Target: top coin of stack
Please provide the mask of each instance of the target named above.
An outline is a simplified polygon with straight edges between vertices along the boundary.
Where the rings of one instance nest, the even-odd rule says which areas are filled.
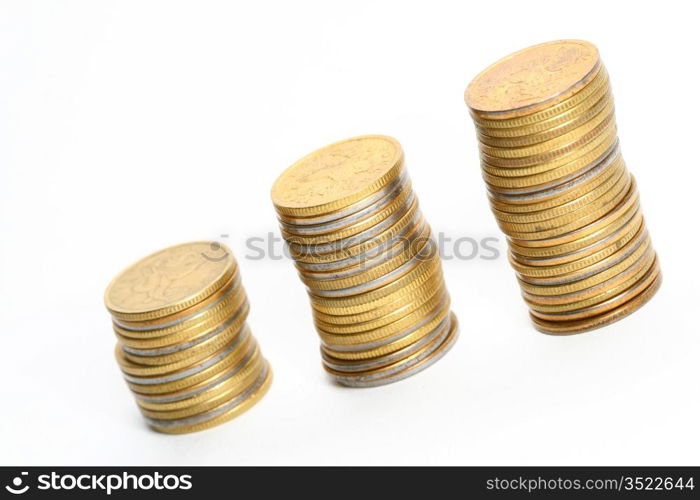
[[[246,323],[249,307],[236,262],[229,248],[214,242],[196,242],[174,246],[148,256],[125,270],[112,281],[105,292],[105,303],[113,319],[113,327],[118,339],[115,357],[147,423],[156,430],[167,433],[186,433],[205,429],[227,421],[253,405],[266,393],[271,380],[271,371]]]
[[[439,254],[427,223],[421,213],[404,165],[402,148],[394,138],[374,135],[358,137],[335,143],[308,155],[287,169],[277,180],[272,189],[272,199],[278,215],[283,236],[289,246],[301,279],[308,289],[316,328],[321,340],[322,359],[325,369],[341,384],[357,387],[381,385],[405,378],[425,368],[441,357],[453,344],[457,335],[457,321],[450,311],[450,301],[443,279]]]
[[[490,203],[499,225],[508,236],[511,262],[518,275],[521,288],[536,328],[549,333],[576,333],[601,326],[623,317],[637,309],[654,295],[661,282],[659,265],[644,223],[635,181],[626,168],[618,142],[612,95],[607,72],[594,45],[584,41],[562,40],[530,47],[500,60],[479,74],[468,86],[465,97],[475,124],[480,148],[482,172],[487,185]]]

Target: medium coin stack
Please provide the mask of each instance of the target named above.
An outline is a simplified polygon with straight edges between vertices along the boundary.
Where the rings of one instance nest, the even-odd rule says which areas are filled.
[[[236,262],[229,248],[214,242],[195,242],[174,246],[150,255],[129,267],[112,281],[105,292],[105,303],[113,319],[113,328],[117,336],[116,359],[146,421],[155,430],[172,434],[199,431],[222,423],[238,415],[256,403],[266,393],[271,381],[271,371],[246,323],[249,307]]]
[[[335,143],[312,153],[288,168],[277,180],[272,189],[272,199],[277,212],[283,236],[289,247],[301,279],[308,289],[316,328],[321,340],[322,361],[326,370],[341,384],[357,387],[377,386],[401,380],[426,368],[443,356],[455,342],[458,332],[457,320],[450,310],[450,299],[444,283],[438,251],[429,226],[422,216],[404,165],[402,148],[395,139],[384,136],[362,136]]]
[[[502,59],[478,75],[467,88],[465,96],[477,130],[483,176],[486,182],[491,206],[500,227],[508,236],[511,262],[518,275],[520,285],[536,328],[547,333],[576,333],[599,327],[626,316],[640,307],[654,295],[661,283],[659,264],[644,222],[636,185],[621,156],[615,120],[613,99],[607,72],[594,45],[584,41],[562,40],[534,46]]]

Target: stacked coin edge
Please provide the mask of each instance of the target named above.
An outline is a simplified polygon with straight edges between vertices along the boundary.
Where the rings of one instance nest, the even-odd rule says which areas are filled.
[[[272,379],[272,372],[246,322],[249,310],[249,303],[241,281],[240,270],[230,250],[226,246],[212,243],[227,259],[226,268],[217,279],[199,290],[188,300],[157,309],[126,313],[113,306],[108,299],[109,293],[124,273],[118,275],[105,291],[105,302],[112,317],[113,328],[118,340],[115,350],[116,359],[124,377],[147,424],[156,431],[171,434],[181,434],[199,431],[219,425],[239,415],[258,402],[268,390]],[[162,253],[206,242],[177,245],[155,253],[131,266]]]
[[[561,334],[579,333],[603,326],[631,314],[649,300],[659,288],[662,279],[658,261],[645,226],[634,179],[624,165],[616,132],[613,98],[606,69],[598,57],[592,71],[581,79],[564,97],[524,111],[490,112],[472,107],[467,90],[467,102],[477,131],[483,176],[486,183],[492,210],[500,227],[508,237],[510,262],[518,274],[518,280],[535,327],[544,333]]]
[[[353,387],[371,387],[399,381],[423,370],[441,358],[454,344],[458,335],[457,319],[450,311],[450,299],[443,279],[439,253],[429,227],[421,213],[406,170],[402,151],[395,164],[383,176],[353,195],[320,207],[290,207],[274,203],[283,237],[288,245],[301,280],[306,285],[312,307],[315,327],[320,338],[322,362],[326,371],[340,384]],[[316,151],[320,153],[347,142],[379,137],[392,142],[399,151],[401,147],[395,139],[384,136],[363,136],[340,141]]]

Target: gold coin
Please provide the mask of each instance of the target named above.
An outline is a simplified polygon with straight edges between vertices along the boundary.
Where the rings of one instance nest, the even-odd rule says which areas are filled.
[[[396,363],[421,350],[426,346],[433,343],[437,338],[440,343],[449,333],[451,325],[450,320],[454,315],[448,316],[437,327],[414,343],[388,354],[374,358],[362,360],[348,360],[335,358],[327,354],[322,347],[321,352],[324,367],[343,373],[357,373],[364,372]]]
[[[321,297],[310,294],[313,310],[331,314],[358,314],[373,310],[386,304],[393,302],[404,295],[409,294],[416,288],[438,276],[442,277],[441,267],[438,259],[434,258],[423,261],[418,261],[413,269],[394,281],[364,294],[347,297]]]
[[[347,374],[335,372],[334,377],[339,383],[354,387],[372,387],[395,382],[416,374],[431,365],[449,351],[454,345],[459,333],[458,321],[451,313],[449,329],[446,337],[440,337],[441,342],[432,342],[429,348],[418,351],[388,366],[360,374],[356,373]]]
[[[367,252],[331,262],[310,263],[295,261],[295,265],[300,275],[312,279],[327,279],[330,275],[339,279],[359,274],[370,268],[385,262],[414,242],[423,234],[428,227],[422,215],[414,224],[409,224],[399,233],[393,236],[385,242],[371,248]]]
[[[226,246],[213,242],[196,242],[177,245],[155,253],[139,261],[122,272],[108,285],[104,298],[106,306],[113,316],[120,319],[136,321],[154,319],[173,314],[188,308],[204,299],[222,287],[234,273],[236,266],[232,253]]]
[[[338,290],[353,287],[376,280],[386,275],[415,258],[438,251],[434,242],[431,238],[429,226],[425,225],[420,234],[414,239],[401,246],[388,260],[374,267],[369,268],[359,273],[345,278],[331,279],[310,279],[308,273],[300,273],[301,281],[316,293],[322,290]],[[314,278],[319,278],[318,273]]]
[[[301,228],[306,227],[322,226],[328,224],[359,214],[366,210],[371,210],[384,199],[403,189],[408,185],[410,186],[410,181],[404,168],[397,177],[375,192],[344,208],[314,216],[292,216],[277,212],[277,217],[282,228],[289,227]]]
[[[627,243],[644,234],[644,230],[641,225],[633,231],[633,227],[628,231],[622,234],[620,238],[610,242],[597,251],[579,259],[559,265],[534,267],[520,264],[509,255],[509,259],[512,266],[521,277],[526,280],[564,276],[569,275],[583,269],[588,269],[592,266],[605,261],[627,245]]]
[[[660,271],[659,266],[654,266],[645,276],[635,283],[633,287],[622,292],[618,295],[596,304],[580,309],[557,312],[542,312],[531,307],[530,311],[531,315],[540,319],[551,321],[573,321],[583,319],[605,313],[616,308],[632,299],[649,287],[651,283],[655,281]]]
[[[135,350],[122,346],[123,353],[125,359],[135,364],[149,366],[171,366],[176,363],[186,360],[189,362],[196,361],[209,354],[217,351],[223,346],[227,344],[236,336],[240,333],[241,324],[225,324],[223,328],[216,330],[202,339],[163,349],[143,350]]]
[[[560,281],[556,284],[532,284],[519,277],[519,282],[523,291],[537,295],[554,295],[569,294],[593,287],[608,280],[632,267],[639,259],[645,259],[654,252],[648,235],[638,247],[632,247],[635,249],[630,253],[626,253],[623,258],[610,261],[611,267],[606,267],[600,265],[586,273],[579,272],[568,277],[559,277]]]
[[[413,192],[409,189],[403,191],[394,198],[391,201],[387,206],[376,212],[372,213],[368,216],[345,227],[339,228],[332,231],[314,235],[304,235],[294,234],[282,229],[283,236],[288,243],[293,243],[299,245],[323,245],[354,236],[370,228],[375,226],[395,214],[404,214],[414,205]]]
[[[366,201],[361,199],[361,206],[355,205],[351,208],[313,218],[285,218],[278,213],[278,220],[282,231],[286,234],[302,236],[318,236],[347,228],[380,212],[388,207],[400,196],[412,195],[411,183],[404,174],[368,199],[372,199],[372,203],[363,203]]]
[[[254,385],[241,396],[225,403],[220,407],[202,415],[174,421],[162,421],[153,419],[147,420],[151,428],[160,432],[171,434],[181,434],[202,431],[226,422],[246,411],[259,402],[269,389],[272,379],[272,371],[269,367],[269,363],[265,362],[265,368]]]
[[[510,252],[509,256],[516,264],[532,267],[544,267],[557,266],[573,262],[587,257],[597,252],[611,244],[615,244],[626,239],[630,233],[633,235],[637,233],[644,221],[641,211],[637,211],[632,214],[632,219],[619,219],[624,223],[618,226],[617,222],[609,226],[602,231],[596,234],[595,238],[587,237],[592,239],[582,242],[584,245],[579,248],[577,244],[573,251],[561,253],[552,253],[551,255],[543,257],[530,257],[514,252],[513,245],[510,245]],[[551,248],[565,248],[563,246]],[[581,242],[580,240],[575,243]]]
[[[611,146],[617,139],[617,130],[613,115],[608,115],[605,120],[594,129],[554,150],[547,150],[529,156],[514,158],[498,158],[481,152],[481,162],[483,169],[493,175],[503,175],[523,177],[539,173],[551,171],[568,164],[594,148],[606,145]]]
[[[518,241],[527,240],[533,240],[538,241],[560,237],[564,237],[569,234],[585,227],[603,217],[628,196],[629,192],[637,189],[632,176],[627,174],[611,189],[588,207],[579,208],[575,211],[548,221],[517,225],[506,223],[499,223],[499,226],[509,226],[507,232],[510,237]],[[510,229],[515,226],[518,230]]]
[[[194,386],[207,379],[228,369],[245,357],[247,353],[258,348],[255,341],[246,329],[232,342],[208,358],[174,372],[159,376],[136,377],[125,373],[124,376],[130,389],[137,394],[148,395],[164,394],[179,391],[186,388]],[[117,352],[118,361],[121,353]]]
[[[519,165],[523,162],[538,164],[562,155],[577,148],[603,132],[608,127],[614,126],[614,107],[611,105],[574,129],[555,137],[529,145],[522,146],[494,147],[485,144],[481,145],[480,150],[485,158],[496,158],[507,161],[511,160],[518,161]]]
[[[291,254],[295,261],[312,264],[322,264],[333,263],[353,257],[357,257],[382,247],[382,245],[410,230],[412,225],[418,225],[422,219],[418,204],[418,200],[414,198],[413,202],[407,211],[394,214],[385,220],[366,230],[350,237],[327,244],[315,245],[299,245],[292,242],[287,243]]]
[[[562,334],[566,335],[587,332],[610,324],[620,320],[636,311],[649,301],[656,293],[660,287],[662,282],[662,275],[660,272],[655,281],[651,283],[648,288],[626,303],[613,310],[603,314],[581,320],[565,322],[553,322],[542,320],[532,316],[532,320],[535,327],[543,333],[559,335]]]
[[[616,148],[617,142],[616,130],[612,129],[605,135],[600,136],[582,147],[574,153],[543,164],[517,169],[497,169],[482,162],[482,176],[487,183],[489,190],[499,193],[512,194],[520,193],[524,189],[528,192],[553,186],[580,175],[593,168],[601,162]],[[500,176],[507,173],[508,177]]]
[[[384,346],[388,344],[393,344],[393,339],[400,340],[408,337],[412,340],[400,346],[408,345],[429,331],[430,329],[423,331],[419,325],[430,324],[432,320],[445,316],[449,312],[450,298],[444,291],[425,304],[421,308],[386,326],[363,332],[348,334],[335,334],[317,329],[322,344],[331,351],[337,351],[344,350],[352,352],[363,350],[370,345]],[[406,332],[413,332],[407,336]],[[415,333],[420,330],[422,334]],[[429,322],[427,318],[433,318]],[[335,355],[337,357],[344,357]]]
[[[119,320],[113,320],[113,328],[119,340],[124,344],[136,347],[158,347],[177,343],[183,340],[188,340],[198,337],[200,333],[215,324],[223,321],[229,316],[237,311],[247,300],[245,292],[241,287],[227,289],[225,294],[218,295],[214,301],[206,307],[200,308],[192,315],[164,324],[161,328],[141,327],[134,327]]]
[[[536,273],[532,271],[528,274],[517,272],[520,279],[529,284],[540,285],[560,285],[576,281],[591,276],[600,270],[604,270],[621,261],[642,247],[647,247],[650,243],[649,234],[645,227],[641,227],[636,233],[632,233],[630,237],[625,238],[624,243],[618,247],[614,247],[609,251],[602,254],[591,260],[585,259],[579,264],[575,261],[560,267],[555,266],[556,273]]]
[[[134,396],[138,405],[143,408],[154,410],[168,410],[184,408],[202,400],[206,400],[211,391],[218,388],[224,388],[232,384],[238,384],[240,379],[240,373],[243,368],[248,365],[250,360],[256,356],[260,358],[259,351],[253,350],[247,352],[246,356],[233,366],[214,374],[210,377],[198,383],[182,389],[168,393],[147,395],[134,393]]]
[[[622,170],[626,168],[621,156],[618,154],[613,157],[609,157],[594,168],[569,181],[565,181],[555,187],[545,189],[534,194],[530,194],[510,196],[488,191],[489,199],[492,208],[506,214],[515,214],[532,213],[555,208],[575,200],[580,196],[594,189]]]
[[[396,352],[405,347],[419,341],[424,337],[430,333],[449,317],[450,313],[448,308],[441,308],[430,316],[413,325],[405,331],[390,337],[388,341],[377,342],[365,345],[360,349],[354,346],[354,350],[340,350],[339,346],[330,347],[322,344],[321,348],[326,354],[337,359],[354,360],[366,360],[383,356]]]
[[[523,213],[511,214],[492,207],[492,210],[497,218],[503,222],[518,224],[524,224],[548,221],[567,214],[578,209],[599,198],[607,192],[623,177],[627,175],[627,171],[623,168],[617,168],[600,184],[587,191],[579,191],[572,195],[572,199],[561,204],[548,208],[540,210],[532,210],[527,213]]]
[[[126,348],[135,350],[162,349],[171,347],[190,342],[195,342],[223,326],[237,320],[240,325],[246,320],[249,310],[249,306],[246,295],[242,291],[230,301],[226,301],[221,309],[217,308],[209,314],[204,315],[199,322],[190,325],[185,329],[178,330],[174,333],[170,333],[157,337],[147,337],[143,339],[139,339],[123,335],[123,331],[114,327],[119,343]]]
[[[492,130],[477,128],[477,137],[481,146],[487,146],[501,148],[520,148],[542,143],[561,136],[576,129],[601,113],[606,114],[614,110],[614,100],[608,88],[602,88],[600,92],[591,96],[585,101],[561,114],[544,122],[540,122],[537,131],[527,130],[520,130],[517,135],[513,129],[493,129],[499,132],[504,131],[508,132],[507,136],[498,135],[491,137]]]
[[[403,163],[403,154],[396,140],[381,136],[367,136],[339,142],[309,155],[282,174],[273,187],[272,197],[280,222],[282,235],[288,245],[301,281],[307,286],[316,329],[321,341],[324,364],[328,369],[342,365],[345,371],[356,373],[388,366],[422,353],[436,342],[438,325],[443,324],[449,313],[449,296],[446,291],[437,250],[429,226],[423,217]],[[384,382],[401,378],[382,374]],[[406,365],[404,374],[415,371]],[[446,330],[440,332],[444,340]]]
[[[373,375],[387,374],[387,372],[396,372],[398,367],[402,368],[412,360],[422,357],[422,353],[428,353],[432,351],[441,344],[446,335],[440,335],[436,337],[430,336],[430,341],[424,344],[419,341],[389,355],[378,358],[380,360],[388,358],[392,358],[398,353],[405,353],[407,349],[411,348],[416,345],[420,347],[390,363],[383,364],[383,366],[375,366],[367,370],[360,371],[354,370],[347,370],[350,366],[346,365],[344,370],[338,370],[324,363],[324,368],[333,375],[339,377],[351,377],[357,379],[364,379]],[[449,323],[437,331],[441,330],[446,334],[450,332]],[[374,360],[366,360],[361,364],[365,365]]]
[[[541,132],[564,122],[571,117],[570,113],[579,114],[583,108],[598,100],[604,95],[610,93],[610,89],[607,71],[601,64],[595,76],[578,94],[551,107],[532,114],[509,120],[491,119],[483,119],[471,112],[477,131],[492,137],[518,137]]]
[[[323,321],[317,317],[314,318],[314,322],[317,328],[324,332],[339,335],[349,335],[374,331],[403,319],[421,309],[430,310],[437,304],[443,300],[444,291],[444,287],[436,287],[421,294],[417,294],[409,296],[411,300],[408,300],[395,309],[383,315],[362,322],[344,323],[330,323]]]
[[[171,420],[180,419],[203,413],[212,409],[231,399],[235,396],[243,392],[259,377],[262,366],[265,362],[259,355],[250,359],[236,376],[220,386],[209,390],[205,393],[201,394],[199,400],[191,401],[189,405],[170,409],[161,408],[155,409],[151,409],[140,407],[142,414],[147,417],[162,420]]]
[[[613,208],[610,212],[591,223],[587,226],[556,237],[552,237],[545,239],[520,239],[509,236],[509,243],[512,247],[516,247],[520,250],[526,248],[531,249],[538,249],[545,251],[553,247],[560,247],[574,242],[598,233],[610,225],[629,215],[631,210],[639,210],[639,195],[637,189],[630,189],[626,197],[622,200],[618,206]]]
[[[133,360],[134,356],[129,355],[121,347],[121,354],[117,359],[123,373],[133,376],[140,377],[155,377],[164,375],[178,371],[192,366],[214,355],[244,333],[240,328],[227,328],[222,335],[218,335],[205,345],[203,350],[195,350],[191,354],[191,356],[164,364],[156,365],[149,365]]]
[[[507,234],[510,262],[517,274],[522,293],[537,329],[565,333],[596,327],[625,314],[624,302],[637,303],[636,294],[642,296],[660,280],[660,271],[640,207],[636,184],[621,156],[614,111],[614,102],[608,76],[595,47],[587,42],[564,40],[531,47],[500,60],[481,73],[472,81],[465,94],[479,139],[482,175],[485,181],[492,210],[499,226]]]
[[[393,300],[384,304],[366,311],[354,314],[343,314],[343,309],[335,309],[330,313],[321,312],[314,308],[314,317],[324,323],[340,325],[346,325],[362,323],[384,317],[388,314],[414,301],[418,298],[427,294],[444,286],[444,281],[442,273],[437,273],[424,283],[419,283],[415,288],[400,290],[404,293],[388,296],[395,300]]]
[[[608,297],[612,297],[631,287],[649,271],[655,261],[655,255],[651,254],[646,258],[641,259],[631,267],[611,279],[592,287],[579,292],[553,297],[541,297],[523,292],[523,296],[531,309],[543,312],[561,312],[579,309],[604,301]]]
[[[377,191],[396,178],[402,169],[403,153],[400,144],[391,137],[376,135],[368,135],[340,141],[313,152],[289,167],[274,183],[271,194],[274,205],[279,213],[295,216],[311,216],[331,212],[345,207]]]
[[[465,99],[472,112],[480,116],[495,116],[499,119],[506,119],[532,113],[544,107],[549,107],[579,92],[595,75],[599,67],[599,56],[597,48],[588,42],[577,40],[560,40],[533,46],[510,55],[493,64],[474,78],[465,92]]]

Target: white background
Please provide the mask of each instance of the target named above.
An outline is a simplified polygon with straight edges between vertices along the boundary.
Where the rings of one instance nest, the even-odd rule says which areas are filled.
[[[0,7],[0,286],[1,381],[0,464],[699,464],[700,444],[698,292],[698,97],[698,18],[690,2],[411,2],[353,2],[3,2]],[[504,241],[489,210],[478,165],[475,135],[462,97],[472,76],[496,59],[528,45],[559,38],[584,38],[596,43],[611,74],[624,155],[639,184],[644,210],[666,277],[659,295],[630,318],[594,333],[561,338],[539,334],[532,327],[504,252]],[[338,387],[323,373],[305,291],[289,261],[247,261],[245,239],[278,230],[268,191],[277,175],[297,158],[329,142],[364,133],[391,134],[402,142],[415,188],[433,229],[453,236],[500,237],[501,259],[446,262],[444,267],[463,335],[453,350],[438,364],[410,380],[377,389],[355,390]],[[228,424],[203,433],[174,437],[153,433],[143,423],[113,359],[114,338],[101,297],[116,272],[146,254],[171,244],[202,238],[227,241],[240,261],[252,308],[249,322],[276,374],[270,392],[255,408]]]

